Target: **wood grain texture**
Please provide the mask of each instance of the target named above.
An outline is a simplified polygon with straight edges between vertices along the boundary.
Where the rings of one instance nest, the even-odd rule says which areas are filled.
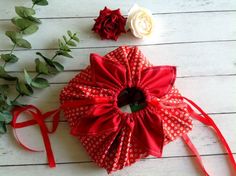
[[[58,36],[62,36],[68,29],[68,25],[73,32],[79,32],[80,40],[79,48],[103,47],[107,46],[134,45],[166,44],[175,43],[210,41],[229,40],[236,40],[235,36],[236,30],[236,21],[232,20],[232,16],[236,16],[236,12],[213,12],[211,13],[178,14],[153,15],[156,21],[157,31],[152,37],[142,40],[135,38],[129,32],[125,35],[121,35],[117,41],[105,40],[100,40],[99,36],[94,33],[91,30],[94,23],[93,18],[83,18],[75,19],[71,18],[65,19],[43,19],[42,24],[36,34],[26,37],[31,43],[33,49],[55,48],[57,45],[57,40]],[[4,36],[4,31],[12,29],[12,25],[9,25],[9,21],[0,21],[1,29],[0,37],[1,39],[0,44],[2,50],[10,50],[10,43],[8,38]],[[200,29],[205,32],[199,32]]]
[[[59,58],[65,64],[65,72],[49,79],[52,85],[43,91],[37,90],[33,97],[21,98],[22,102],[36,105],[45,112],[59,106],[58,96],[61,90],[70,79],[89,64],[89,54],[93,52],[103,55],[121,45],[137,45],[153,65],[176,65],[178,73],[176,86],[183,95],[192,99],[211,115],[229,143],[232,150],[236,154],[236,127],[236,108],[235,104],[236,94],[236,55],[235,51],[236,45],[236,0],[186,0],[170,1],[152,0],[122,1],[109,0],[99,1],[95,0],[85,1],[72,0],[68,1],[60,0],[49,0],[50,5],[46,7],[36,7],[37,16],[41,18],[43,23],[37,33],[26,38],[32,43],[33,50],[23,50],[17,47],[16,55],[20,57],[19,64],[10,65],[6,68],[14,74],[22,75],[22,71],[25,67],[34,74],[34,64],[35,52],[39,51],[47,55],[53,54],[57,46],[57,39],[69,29],[73,31],[78,31],[81,41],[78,48],[73,49],[74,59]],[[56,169],[49,169],[46,163],[45,152],[33,153],[27,152],[18,146],[9,127],[9,133],[0,137],[0,175],[17,176],[33,175],[37,176],[42,175],[46,176],[53,175],[62,176],[67,175],[72,176],[89,175],[103,176],[107,175],[105,171],[97,167],[90,159],[78,141],[70,135],[68,125],[62,115],[58,130],[50,136],[58,165]],[[157,33],[152,38],[144,40],[135,39],[129,33],[121,36],[117,42],[104,40],[100,40],[98,36],[91,31],[93,20],[105,5],[113,9],[120,8],[123,14],[127,15],[129,9],[135,2],[150,9],[153,13],[157,23]],[[133,165],[110,175],[117,176],[192,176],[203,175],[191,153],[187,149],[180,138],[164,147],[165,148],[162,160],[151,157],[142,160]],[[234,175],[223,150],[215,134],[207,127],[198,122],[194,121],[194,128],[190,136],[203,158],[204,163],[211,176],[227,176]],[[14,5],[30,5],[30,0],[13,0],[5,1],[1,0],[0,5],[0,54],[10,50],[11,46],[9,40],[4,36],[4,32],[12,28],[9,19],[15,16]],[[36,126],[19,130],[19,134],[25,143],[36,148],[43,148],[42,139]],[[0,79],[0,84],[5,83]],[[47,124],[51,124],[50,119]]]
[[[117,1],[115,0],[107,0],[99,1],[95,0],[85,1],[86,0],[81,1],[71,0],[66,2],[66,4],[64,0],[50,0],[50,6],[43,8],[37,7],[37,13],[39,17],[44,18],[59,18],[63,17],[70,18],[80,17],[97,16],[100,10],[106,6],[112,9],[120,8],[122,13],[126,16],[129,10],[135,2],[141,6],[147,7],[154,13],[180,13],[187,12],[212,11],[221,11],[236,10],[236,2],[233,0],[216,0],[218,1],[210,0],[188,0],[168,1],[164,2],[164,4],[162,0],[145,0],[147,1],[139,0],[128,0],[130,1],[122,0]],[[26,0],[12,0],[8,1],[0,1],[0,6],[2,9],[0,12],[0,19],[8,19],[15,15],[14,11],[12,9],[15,5],[20,6],[25,5],[31,6],[31,2]]]

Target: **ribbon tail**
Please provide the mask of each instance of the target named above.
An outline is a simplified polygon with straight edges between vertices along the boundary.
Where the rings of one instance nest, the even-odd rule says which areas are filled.
[[[55,131],[58,125],[60,109],[59,109],[42,114],[39,109],[32,105],[26,105],[28,106],[18,107],[14,108],[12,112],[13,118],[11,125],[12,125],[14,134],[17,141],[23,148],[29,151],[35,152],[39,152],[39,150],[35,150],[23,144],[19,138],[16,131],[17,128],[21,128],[37,124],[39,125],[44,144],[46,152],[49,165],[49,167],[54,167],[56,166],[54,157],[48,133],[51,133]],[[17,122],[17,120],[23,112],[27,113],[31,115],[33,119],[31,120],[26,121],[22,122]],[[51,131],[48,129],[44,121],[47,118],[52,116],[53,114],[53,126]]]
[[[227,152],[231,163],[234,169],[235,172],[236,170],[236,163],[232,152],[226,140],[220,130],[215,123],[211,118],[211,117],[206,114],[200,107],[191,100],[185,97],[182,98],[186,100],[201,113],[201,115],[197,114],[190,106],[187,107],[189,112],[193,118],[197,119],[198,120],[204,124],[213,128],[213,129],[216,133]]]
[[[197,161],[199,162],[200,166],[203,171],[205,175],[206,176],[210,176],[207,172],[203,164],[201,157],[198,152],[196,148],[192,142],[191,141],[187,134],[184,134],[182,137],[182,138],[185,142],[194,155],[197,157]]]

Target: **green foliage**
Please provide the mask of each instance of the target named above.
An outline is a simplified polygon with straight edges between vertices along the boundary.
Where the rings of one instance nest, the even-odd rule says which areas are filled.
[[[32,79],[25,69],[25,79],[21,81],[18,77],[12,76],[5,69],[6,65],[11,63],[15,63],[20,59],[14,54],[13,54],[15,47],[31,48],[30,42],[24,39],[24,35],[29,35],[35,33],[38,29],[38,25],[42,22],[38,18],[34,17],[36,11],[32,8],[36,5],[46,5],[48,4],[47,0],[32,0],[33,5],[30,9],[29,7],[17,6],[15,8],[15,12],[19,16],[12,18],[11,22],[16,26],[15,31],[14,29],[10,31],[6,31],[5,34],[11,41],[13,43],[13,47],[9,53],[1,54],[0,59],[5,63],[0,66],[0,79],[3,79],[7,81],[11,81],[16,83],[16,89],[19,94],[14,100],[10,100],[9,95],[9,85],[0,85],[0,133],[5,133],[7,129],[6,125],[11,122],[12,118],[11,111],[13,107],[17,105],[21,105],[16,100],[21,96],[29,96],[33,94],[33,87],[40,87],[37,85],[41,82],[45,88],[47,84],[43,82],[42,79],[37,79],[39,78]]]
[[[64,69],[63,65],[58,61],[56,61],[57,57],[60,56],[72,58],[71,51],[71,47],[76,47],[76,43],[80,41],[76,33],[72,33],[71,31],[67,31],[67,36],[64,34],[63,39],[59,39],[58,49],[52,57],[46,56],[39,52],[35,54],[40,57],[35,59],[35,69],[37,73],[35,76],[32,76],[28,70],[24,69],[24,77],[23,79],[10,75],[5,68],[7,64],[15,63],[20,59],[13,53],[16,46],[24,48],[31,48],[30,42],[24,39],[24,35],[29,35],[34,33],[38,31],[38,25],[42,22],[34,16],[35,14],[34,6],[37,5],[43,6],[48,5],[48,0],[32,0],[33,4],[31,8],[20,6],[15,7],[15,12],[19,16],[12,18],[11,22],[16,26],[16,30],[6,31],[5,33],[8,38],[13,42],[13,46],[10,52],[5,54],[1,54],[0,58],[4,63],[0,68],[0,78],[8,81],[15,82],[15,89],[19,93],[12,101],[9,97],[9,85],[0,85],[0,133],[5,133],[7,130],[6,125],[12,121],[11,109],[17,106],[23,106],[16,100],[23,96],[32,96],[34,92],[34,89],[43,89],[50,86],[49,82],[46,77],[63,71]],[[14,84],[10,85],[14,86]]]
[[[17,62],[19,58],[13,54],[1,54],[1,57],[0,58],[7,63],[13,63]]]
[[[3,80],[13,81],[17,80],[17,78],[10,75],[9,75],[3,66],[0,66],[0,78],[5,79]]]
[[[46,0],[32,0],[33,4],[35,5],[39,5],[44,6],[48,5],[48,1]]]

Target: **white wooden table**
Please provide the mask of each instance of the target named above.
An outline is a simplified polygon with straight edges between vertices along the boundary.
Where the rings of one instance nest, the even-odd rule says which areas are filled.
[[[131,0],[127,1],[95,0],[84,1],[74,0],[49,0],[49,7],[36,7],[38,16],[42,19],[42,25],[37,33],[26,38],[32,43],[33,49],[29,50],[18,49],[15,53],[21,58],[18,64],[10,66],[7,69],[21,75],[24,67],[30,70],[34,70],[33,66],[35,54],[39,50],[46,54],[52,54],[57,44],[57,38],[64,34],[67,30],[78,31],[81,41],[77,49],[73,49],[74,59],[67,59],[64,63],[66,71],[50,79],[51,87],[36,93],[34,97],[26,98],[20,100],[37,105],[45,112],[58,106],[58,95],[63,86],[76,74],[89,63],[89,53],[96,52],[103,55],[121,45],[139,45],[141,49],[154,65],[161,65],[165,64],[176,65],[178,69],[178,75],[176,86],[181,90],[182,94],[192,99],[211,115],[225,136],[232,150],[236,154],[236,54],[236,0],[177,0],[173,1],[151,0]],[[58,129],[55,134],[50,136],[57,164],[57,168],[51,169],[47,166],[45,153],[30,153],[18,146],[13,137],[11,132],[0,137],[0,175],[15,176],[25,176],[29,175],[40,176],[47,176],[51,175],[60,176],[100,176],[107,175],[105,171],[94,164],[76,139],[69,135],[68,123],[62,119]],[[98,36],[90,30],[94,23],[93,19],[97,16],[100,10],[107,6],[113,9],[120,8],[123,14],[127,15],[128,10],[135,2],[149,9],[153,12],[159,28],[156,36],[151,39],[141,40],[133,38],[130,34],[122,35],[117,42],[104,40],[100,40]],[[194,157],[190,153],[181,140],[177,140],[164,147],[163,159],[156,159],[152,157],[142,160],[133,165],[110,175],[119,176],[188,176],[203,175]],[[205,165],[211,176],[225,176],[232,175],[225,152],[220,146],[217,138],[211,130],[198,122],[194,121],[194,128],[190,135],[194,143],[202,156]],[[30,5],[30,0],[0,0],[0,54],[11,49],[10,43],[3,33],[13,27],[8,20],[15,15],[14,10],[14,5]],[[19,131],[23,141],[31,146],[43,147],[41,137],[38,130],[32,127]]]

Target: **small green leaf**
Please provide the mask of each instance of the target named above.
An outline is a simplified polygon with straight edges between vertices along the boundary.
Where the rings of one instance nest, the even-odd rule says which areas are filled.
[[[27,40],[23,39],[17,39],[16,41],[16,45],[20,47],[27,48],[31,48],[31,45]]]
[[[52,67],[50,65],[49,70],[50,75],[51,74],[56,74],[60,72],[54,67],[56,66]]]
[[[80,42],[80,39],[75,35],[71,38],[77,42]]]
[[[28,17],[27,18],[27,19],[35,23],[40,24],[41,24],[41,23],[40,19],[39,19],[35,17],[30,16]]]
[[[62,40],[58,39],[59,46],[60,50],[70,52],[71,51],[69,47],[65,44],[62,44],[64,43],[60,41]]]
[[[17,77],[14,77],[8,74],[2,66],[0,66],[0,78],[10,81],[14,81],[17,80]]]
[[[77,46],[75,42],[71,41],[66,42],[67,44],[67,45],[75,47],[76,46]]]
[[[12,120],[12,116],[10,112],[8,111],[2,111],[4,112],[0,112],[0,122],[5,122],[7,124],[11,122]]]
[[[62,72],[64,70],[64,66],[59,63],[60,62],[53,61],[53,63],[58,72]]]
[[[41,74],[45,74],[48,75],[49,73],[48,68],[45,62],[39,61],[41,60],[37,58],[36,60],[35,58],[36,67],[36,71]]]
[[[67,33],[72,39],[73,35],[71,31],[69,30],[68,29]]]
[[[6,36],[8,36],[12,41],[12,42],[16,44],[16,41],[20,39],[22,39],[22,34],[18,32],[12,31],[7,31],[5,32]]]
[[[30,16],[35,15],[35,10],[34,9],[21,6],[16,6],[15,9],[15,11],[20,17],[25,18]]]
[[[22,31],[24,35],[25,34],[29,34],[27,35],[35,33],[38,29],[39,27],[35,24],[32,25],[28,27]]]
[[[1,54],[1,59],[5,61],[5,62],[14,63],[18,61],[18,57],[13,54]]]
[[[17,18],[12,18],[12,20],[11,20],[13,24],[14,24],[21,30],[23,34],[31,34],[37,31],[38,30],[38,26],[33,22],[27,19]]]
[[[73,56],[71,56],[68,52],[64,51],[57,51],[57,54],[60,55],[70,58],[73,58]]]
[[[66,43],[68,40],[64,34],[63,37],[63,38]]]
[[[24,76],[27,83],[29,86],[31,84],[32,80],[26,69],[24,69]]]
[[[21,96],[25,95],[29,96],[33,94],[33,90],[29,85],[24,82],[18,80],[16,86],[16,90],[21,94],[19,95],[23,95]]]
[[[47,80],[43,78],[38,78],[40,77],[33,79],[31,83],[31,85],[32,87],[41,89],[45,88],[49,86],[49,84]]]
[[[0,85],[0,94],[7,95],[7,94],[9,90],[9,85],[3,84],[5,85]]]
[[[0,134],[3,134],[7,132],[6,123],[4,122],[0,122]]]
[[[44,6],[48,5],[48,1],[46,0],[32,0],[33,4]]]
[[[54,67],[54,65],[52,61],[48,58],[43,55],[39,52],[36,52],[36,55],[38,55],[43,58],[48,65]]]
[[[34,23],[29,20],[15,17],[11,19],[12,23],[16,25],[20,30],[24,30],[24,29],[33,24]]]

